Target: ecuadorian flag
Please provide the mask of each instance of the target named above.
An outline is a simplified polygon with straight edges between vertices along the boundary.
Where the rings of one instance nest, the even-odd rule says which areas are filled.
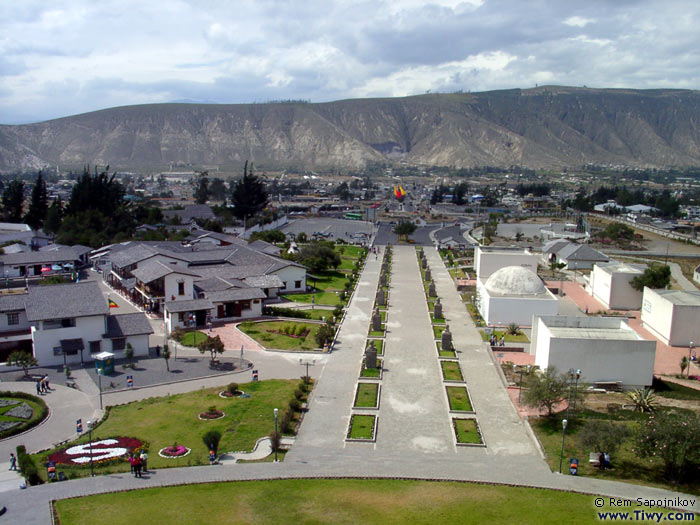
[[[116,302],[111,299],[108,300],[109,308],[119,308],[119,306]]]

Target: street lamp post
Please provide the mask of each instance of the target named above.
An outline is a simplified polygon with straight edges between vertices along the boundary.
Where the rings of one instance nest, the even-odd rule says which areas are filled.
[[[278,408],[274,408],[273,413],[274,413],[275,431],[275,443],[273,443],[275,450],[275,458],[274,462],[277,463],[278,461],[278,451],[277,453],[279,439],[278,430],[278,412],[279,412]]]
[[[575,381],[574,394],[573,411],[575,417],[576,409],[576,402],[578,385],[578,381],[582,373],[580,369],[576,369],[575,374]]]
[[[571,397],[571,390],[573,379],[575,372],[573,368],[570,368],[567,375],[569,382],[569,387],[567,403],[567,408],[566,415],[568,419],[570,413]]]
[[[94,466],[93,462],[92,443],[92,432],[94,425],[95,427],[95,422],[94,420],[90,420],[86,423],[88,424],[89,436],[90,463],[90,469],[91,477],[94,477]]]
[[[694,342],[690,340],[689,345],[688,363],[687,372],[687,377],[689,378],[690,367],[691,361],[692,351],[694,347]]]
[[[102,373],[102,369],[97,370],[98,376],[99,392],[100,410],[104,409],[103,408],[102,391],[101,379]]]
[[[299,358],[299,365],[307,367],[306,368],[306,375],[305,373],[304,379],[307,391],[308,391],[309,381],[309,367],[311,366],[315,366],[315,358],[311,361],[303,361],[302,358]]]
[[[562,436],[562,443],[561,447],[560,458],[559,472],[561,475],[562,471],[562,467],[564,448],[564,443],[567,425],[568,422],[567,419],[563,419],[562,422],[563,433]]]

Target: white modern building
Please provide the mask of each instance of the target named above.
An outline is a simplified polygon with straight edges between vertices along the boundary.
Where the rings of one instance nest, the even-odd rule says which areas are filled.
[[[548,290],[539,276],[528,268],[520,266],[509,266],[498,270],[487,278],[477,278],[477,306],[487,325],[507,325],[511,323],[515,323],[520,326],[530,326],[534,315],[556,315],[558,311],[558,299]]]
[[[538,265],[538,257],[527,250],[519,248],[498,247],[484,246],[475,247],[474,266],[478,279],[486,279],[494,273],[502,268],[515,266],[525,268],[536,274]]]
[[[618,385],[625,389],[641,388],[652,385],[656,347],[656,341],[643,340],[628,324],[624,318],[576,316],[538,316],[533,322],[530,353],[535,355],[535,364],[543,369],[553,366],[562,373],[572,369],[581,370],[580,381],[594,385]]]
[[[587,290],[593,297],[603,303],[607,309],[620,310],[631,310],[640,309],[642,304],[642,292],[634,289],[631,285],[632,279],[643,274],[646,269],[646,265],[612,262],[608,263],[596,263],[590,275]]]
[[[659,337],[665,343],[672,346],[689,346],[692,341],[696,346],[700,341],[700,291],[662,290],[657,290],[644,287],[641,315],[643,326]]]

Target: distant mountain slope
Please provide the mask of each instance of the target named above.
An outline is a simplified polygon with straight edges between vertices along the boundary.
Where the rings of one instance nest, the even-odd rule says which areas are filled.
[[[223,105],[191,104],[165,104],[119,107],[28,125],[0,126],[0,170],[53,165],[109,164],[121,168],[141,168],[165,166],[173,162],[197,165],[238,165],[248,158],[258,164],[355,167],[371,162],[401,159],[413,164],[465,167],[482,165],[543,167],[572,166],[587,163],[636,165],[641,166],[700,165],[700,92],[681,90],[615,90],[546,86],[528,90],[512,90],[465,94],[433,94],[403,98],[346,100],[319,104],[291,103]]]

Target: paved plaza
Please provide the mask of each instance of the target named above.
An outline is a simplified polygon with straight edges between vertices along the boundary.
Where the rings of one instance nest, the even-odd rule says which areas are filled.
[[[426,247],[426,254],[448,322],[486,447],[456,447],[416,254],[413,246],[395,246],[392,266],[380,407],[373,412],[380,418],[375,443],[346,442],[350,414],[371,412],[352,408],[381,267],[381,258],[369,257],[338,334],[333,354],[316,355],[316,365],[309,370],[318,380],[296,442],[282,463],[237,464],[230,461],[223,465],[154,470],[139,480],[126,473],[45,485],[0,493],[9,511],[0,521],[45,524],[50,523],[49,500],[130,489],[215,481],[315,477],[388,477],[467,480],[552,488],[629,498],[670,498],[680,494],[657,488],[551,473],[526,423],[520,420],[500,377],[497,363],[471,321],[452,280],[434,248]],[[99,393],[86,369],[75,372],[81,391],[58,385],[45,398],[52,411],[48,421],[26,434],[0,442],[3,459],[21,442],[34,452],[73,436],[76,416],[86,419],[99,415]],[[112,391],[103,395],[105,406],[228,383],[234,374],[122,391]],[[244,358],[261,370],[261,379],[302,376],[304,369],[298,362],[300,354],[268,352],[253,344],[246,344]],[[241,338],[232,327],[217,328],[233,358]],[[9,382],[3,386],[15,389],[34,388],[30,382]],[[191,350],[182,352],[183,359],[202,358]],[[14,483],[0,476],[0,489]],[[690,508],[700,511],[700,504]],[[315,357],[303,354],[304,359]]]

